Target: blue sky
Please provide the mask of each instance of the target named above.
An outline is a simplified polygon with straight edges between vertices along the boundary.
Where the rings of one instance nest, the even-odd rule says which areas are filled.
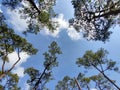
[[[71,4],[71,0],[57,0],[56,6],[53,8],[55,8],[55,12],[59,14],[58,18],[56,18],[54,19],[60,22],[60,26],[55,34],[52,34],[46,30],[47,31],[41,31],[38,35],[28,34],[27,38],[23,35],[22,35],[22,31],[25,30],[26,26],[26,25],[25,21],[20,19],[18,14],[15,13],[17,12],[12,12],[9,10],[5,10],[1,7],[2,10],[5,15],[6,13],[6,17],[9,19],[7,21],[10,26],[14,28],[16,33],[26,38],[29,42],[31,42],[34,46],[35,47],[39,49],[39,53],[38,51],[37,55],[31,56],[26,55],[23,51],[23,53],[21,53],[21,55],[23,58],[20,64],[15,68],[14,72],[16,71],[20,73],[26,68],[30,67],[34,67],[40,70],[41,72],[43,69],[43,62],[44,58],[42,54],[43,53],[48,50],[48,46],[52,41],[56,41],[61,48],[63,54],[58,57],[59,65],[58,67],[54,68],[53,73],[54,78],[55,76],[55,80],[52,81],[48,84],[46,85],[51,89],[49,90],[54,90],[54,88],[58,81],[59,80],[63,79],[63,77],[67,75],[72,77],[76,77],[81,70],[82,72],[82,69],[78,68],[76,64],[75,63],[77,58],[82,56],[85,52],[87,50],[91,50],[96,51],[101,47],[106,49],[109,53],[108,57],[119,62],[120,58],[119,50],[120,50],[120,36],[119,26],[112,28],[110,29],[114,32],[113,33],[110,38],[109,42],[103,43],[104,42],[94,41],[87,41],[86,39],[82,38],[81,34],[78,33],[73,30],[75,29],[72,29],[68,28],[68,24],[67,20],[73,17],[74,12]],[[19,85],[21,85],[26,88],[25,84],[24,79],[25,81],[27,77],[21,74],[21,79]],[[115,75],[114,74],[110,76],[113,78],[116,79],[118,78],[113,76]],[[24,88],[23,88],[23,90],[27,90]],[[12,58],[12,54],[10,57]]]

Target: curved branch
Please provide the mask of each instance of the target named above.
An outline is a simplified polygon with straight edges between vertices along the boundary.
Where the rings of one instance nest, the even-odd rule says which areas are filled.
[[[7,72],[8,73],[11,71],[20,60],[21,59],[20,56],[20,52],[18,47],[18,59]]]

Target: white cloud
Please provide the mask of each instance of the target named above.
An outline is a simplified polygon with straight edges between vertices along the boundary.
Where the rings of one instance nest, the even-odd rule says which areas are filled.
[[[21,52],[20,55],[21,60],[17,63],[13,71],[13,73],[17,73],[19,77],[23,77],[24,75],[24,68],[22,66],[21,68],[21,64],[26,62],[29,57],[29,55],[25,52]],[[9,64],[8,62],[7,65],[9,68],[18,60],[17,52],[14,52],[8,55],[9,60]]]
[[[73,27],[69,27],[71,28],[68,28],[67,32],[69,37],[73,40],[77,40],[81,39],[80,33],[78,33]]]
[[[59,28],[68,28],[69,24],[64,18],[64,15],[63,14],[59,14],[58,18],[53,18],[53,21],[57,21],[59,24]]]
[[[55,37],[59,37],[59,34],[62,29],[64,29],[68,28],[69,24],[68,23],[64,18],[64,15],[63,14],[59,14],[58,17],[53,18],[52,21],[57,22],[58,22],[58,26],[54,32],[49,31],[46,27],[43,31],[42,29],[42,34],[49,35]]]
[[[77,32],[73,27],[69,27],[69,25],[68,20],[67,22],[64,18],[64,15],[63,14],[59,14],[57,18],[53,18],[52,20],[59,23],[57,24],[59,25],[54,32],[50,32],[46,27],[45,30],[42,31],[42,34],[49,35],[55,37],[59,37],[59,34],[63,28],[65,31],[67,28],[67,33],[69,37],[73,40],[77,40],[81,38],[80,35],[81,34]]]
[[[45,27],[44,30],[41,31],[41,34],[50,36],[55,37],[59,37],[59,34],[60,30],[58,29],[53,32],[49,31],[49,29]]]
[[[8,55],[9,61],[9,63],[7,63],[9,67],[10,66],[11,67],[18,59],[17,52],[14,52]],[[29,57],[29,55],[25,52],[21,52],[20,55],[21,59],[17,65],[15,66],[18,67],[23,63],[26,62]]]
[[[20,65],[23,63],[25,63],[30,56],[25,52],[21,52],[20,55],[21,60],[18,62],[13,70],[13,73],[17,73],[19,75],[17,76],[23,77],[24,76],[23,71],[24,73],[24,68]],[[18,60],[17,52],[14,52],[8,55],[9,61],[9,62],[5,64],[5,69],[7,69],[11,68],[14,63]],[[2,60],[0,60],[0,66],[2,66]]]
[[[26,20],[20,18],[20,14],[19,14],[18,10],[11,11],[10,9],[7,9],[6,12],[8,16],[7,22],[12,25],[13,29],[14,27],[14,30],[21,32],[21,31],[25,31],[27,27],[28,23],[27,25]]]
[[[22,67],[16,67],[13,71],[13,73],[15,73],[20,77],[24,77],[24,68]]]

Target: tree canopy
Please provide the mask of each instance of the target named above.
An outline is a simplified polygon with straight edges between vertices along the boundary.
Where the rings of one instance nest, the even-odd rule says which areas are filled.
[[[89,40],[99,40],[104,42],[109,39],[111,33],[110,29],[113,25],[118,24],[119,24],[119,22],[120,14],[119,16],[120,10],[120,1],[118,0],[72,0],[72,4],[74,9],[74,18],[70,19],[69,21],[70,25],[72,25],[78,32],[80,31],[82,32],[84,37],[85,37]]]
[[[23,33],[26,34],[26,32],[33,33],[37,34],[42,28],[43,30],[45,26],[46,27],[50,30],[52,31],[55,30],[56,26],[55,22],[56,24],[56,22],[53,21],[52,18],[56,16],[55,11],[54,13],[53,6],[55,5],[55,1],[57,0],[2,0],[2,4],[7,7],[13,10],[16,9],[18,9],[21,15],[21,18],[26,19],[28,24],[28,26],[27,30]]]
[[[110,29],[112,27],[116,24],[119,24],[120,20],[119,22],[120,15],[119,17],[120,9],[120,1],[118,0],[72,0],[71,2],[73,6],[74,10],[74,18],[70,19],[69,22],[70,26],[73,26],[78,32],[82,32],[83,36],[89,40],[101,41],[105,42],[105,41],[109,40],[110,36],[112,32]],[[28,24],[28,27],[24,33],[25,34],[28,32],[37,34],[38,32],[46,27],[51,31],[54,32],[59,25],[58,26],[58,22],[52,20],[54,19],[51,19],[57,16],[57,15],[54,11],[53,7],[56,3],[56,0],[2,0],[2,4],[7,7],[13,10],[16,9],[18,9],[21,15],[21,18],[26,19]]]
[[[112,31],[110,31],[111,27],[120,23],[120,0],[72,0],[71,2],[73,6],[74,10],[74,17],[67,22],[69,22],[69,26],[75,28],[76,31],[83,34],[83,37],[87,38],[88,40],[92,40],[105,42],[105,41],[109,40]],[[106,49],[100,48],[98,51],[94,52],[91,50],[86,51],[85,53],[82,57],[78,58],[77,59],[76,63],[78,67],[83,68],[84,72],[80,71],[77,76],[73,77],[71,77],[67,75],[55,85],[55,90],[91,90],[91,86],[92,87],[98,90],[120,90],[120,86],[115,82],[118,80],[112,80],[114,79],[110,78],[108,74],[112,72],[119,73],[119,68],[117,65],[117,61],[112,60],[107,57],[108,53]],[[38,52],[38,48],[35,48],[34,45],[21,36],[17,34],[16,34],[14,29],[8,25],[7,20],[3,12],[0,12],[0,61],[2,62],[0,72],[0,90],[21,90],[21,88],[18,84],[19,80],[19,78],[18,74],[12,72],[17,64],[21,61],[20,53],[25,52],[29,55],[34,55]],[[18,10],[21,17],[20,18],[25,20],[28,25],[26,29],[23,33],[24,34],[31,33],[36,34],[45,28],[52,32],[57,29],[58,25],[58,22],[54,21],[53,18],[56,18],[57,14],[54,11],[54,7],[56,3],[56,0],[1,0],[2,4],[2,5],[11,10]],[[48,47],[48,51],[44,53],[43,54],[44,58],[43,65],[43,69],[35,68],[31,66],[27,67],[25,71],[24,70],[24,74],[28,76],[27,82],[26,83],[30,86],[29,90],[49,90],[46,86],[47,83],[54,79],[53,71],[54,67],[57,67],[59,63],[58,60],[58,55],[62,53],[61,48],[58,46],[57,41],[53,41]],[[12,64],[11,68],[7,68],[6,64],[11,62],[8,55],[15,52],[17,53],[17,58],[16,62]],[[96,73],[91,75],[92,74],[88,75],[90,71],[91,70],[96,71]]]
[[[79,67],[83,67],[85,68],[85,72],[80,72],[76,78],[75,77],[71,78],[72,77],[66,76],[62,79],[64,80],[58,81],[58,84],[56,86],[56,90],[90,90],[91,88],[92,87],[98,90],[112,90],[117,89],[119,90],[120,88],[115,82],[115,80],[110,79],[107,73],[110,71],[110,72],[114,71],[115,72],[119,72],[119,68],[116,64],[116,61],[111,60],[111,59],[109,60],[106,55],[109,53],[105,50],[101,48],[101,49],[96,52],[94,52],[90,50],[86,51],[86,52],[83,56],[83,57],[77,59],[76,63],[78,66]],[[89,74],[90,71],[94,70],[93,71],[97,70],[99,72],[94,75],[87,75],[87,73]]]
[[[33,68],[33,67],[26,69],[24,73],[27,73],[30,77],[29,81],[28,79],[27,82],[30,86],[30,89],[33,90],[46,90],[47,88],[46,89],[45,84],[49,82],[49,81],[53,79],[52,72],[52,68],[58,66],[57,55],[57,54],[61,54],[62,53],[60,49],[60,48],[54,40],[50,45],[50,46],[47,47],[49,48],[48,52],[43,53],[45,60],[43,64],[44,64],[44,68],[43,72],[39,72],[39,70]]]
[[[106,73],[107,71],[111,71],[112,73],[112,71],[119,72],[119,68],[116,64],[116,61],[114,61],[110,59],[108,59],[106,55],[109,53],[105,50],[101,48],[101,49],[94,53],[95,52],[90,51],[86,51],[86,53],[82,56],[84,57],[78,58],[78,61],[77,59],[76,63],[78,66],[79,67],[83,66],[84,68],[88,69],[92,69],[93,68],[97,70],[100,74],[97,76],[93,76],[92,78],[95,82],[96,79],[100,79],[99,78],[104,80],[104,79],[104,78],[110,82],[115,87],[119,90],[120,89],[118,85],[116,85],[114,81],[110,79]],[[102,87],[103,89],[104,84],[101,85],[103,85]],[[104,81],[105,83],[106,86],[106,82]],[[102,81],[101,81],[99,82],[104,82]],[[108,84],[110,87],[109,83]]]
[[[21,60],[20,53],[23,52],[27,52],[27,54],[32,55],[37,53],[37,49],[36,49],[28,42],[27,41],[25,38],[23,38],[20,36],[16,34],[15,33],[13,29],[9,28],[5,22],[5,18],[1,12],[0,14],[0,60],[2,61],[2,65],[0,71],[0,81],[4,80],[4,78],[7,78],[6,83],[6,85],[2,87],[3,89],[3,87],[6,88],[6,87],[10,90],[15,90],[13,89],[17,90],[14,88],[18,88],[16,86],[18,82],[19,78],[17,75],[18,74],[12,74],[12,72],[11,72],[19,61]],[[8,62],[9,64],[9,60],[8,56],[10,53],[14,53],[12,52],[17,52],[18,60],[16,60],[16,62],[7,70],[5,70],[6,65],[4,65]]]

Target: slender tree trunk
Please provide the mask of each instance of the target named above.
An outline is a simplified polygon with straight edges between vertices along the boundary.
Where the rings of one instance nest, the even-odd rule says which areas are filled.
[[[37,82],[36,81],[34,88],[33,86],[33,90],[36,90],[38,86],[41,81],[41,80],[47,69],[50,64],[47,66],[46,67],[40,76]]]
[[[82,90],[79,83],[78,82],[76,78],[75,77],[75,81],[77,85],[79,90]]]
[[[117,86],[119,85],[117,85],[108,77],[103,73],[101,74],[110,82],[119,90],[120,90],[120,87]]]
[[[94,68],[98,70],[108,81],[112,84],[119,90],[120,90],[120,88],[116,83],[115,85],[115,81],[114,83],[108,76],[106,76],[104,72],[103,72],[93,64],[92,64]]]

